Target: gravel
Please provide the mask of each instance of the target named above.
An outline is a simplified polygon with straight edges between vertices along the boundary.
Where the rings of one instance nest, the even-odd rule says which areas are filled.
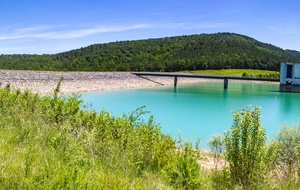
[[[62,72],[40,71],[27,71],[5,70],[0,70],[0,82],[2,87],[9,84],[14,89],[18,89],[22,91],[27,90],[43,95],[48,94],[52,94],[58,82],[63,75],[64,79],[61,86],[61,94],[69,94],[87,92],[95,91],[128,89],[149,88],[165,85],[173,85],[175,79],[168,77],[139,77],[129,72]],[[184,78],[180,78],[180,83],[190,83],[203,81],[203,79]]]

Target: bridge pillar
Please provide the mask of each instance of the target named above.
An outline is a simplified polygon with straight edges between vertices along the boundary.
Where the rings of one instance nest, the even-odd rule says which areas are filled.
[[[228,78],[224,78],[224,89],[227,89],[228,87]]]
[[[176,88],[177,84],[177,76],[175,76],[174,79],[174,85]]]

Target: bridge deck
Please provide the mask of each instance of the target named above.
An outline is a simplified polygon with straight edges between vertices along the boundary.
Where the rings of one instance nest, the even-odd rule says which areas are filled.
[[[228,84],[228,80],[238,80],[257,81],[262,81],[277,82],[281,81],[279,79],[267,78],[258,78],[246,77],[230,76],[212,75],[202,75],[198,74],[182,73],[175,73],[157,72],[132,72],[132,74],[139,76],[150,76],[169,77],[174,77],[174,86],[177,86],[177,79],[178,77],[195,78],[200,78],[215,79],[219,79],[224,80],[224,88],[227,89]]]

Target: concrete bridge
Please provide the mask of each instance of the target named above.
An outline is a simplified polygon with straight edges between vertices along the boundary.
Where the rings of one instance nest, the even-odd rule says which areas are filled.
[[[193,78],[198,78],[217,79],[224,80],[224,89],[227,89],[228,87],[228,81],[231,80],[237,80],[256,81],[261,81],[276,82],[280,82],[280,79],[266,78],[258,78],[246,77],[230,76],[212,75],[202,75],[198,74],[182,73],[175,73],[157,72],[130,72],[133,74],[139,76],[149,76],[168,77],[174,77],[174,86],[177,86],[177,81],[178,77]]]

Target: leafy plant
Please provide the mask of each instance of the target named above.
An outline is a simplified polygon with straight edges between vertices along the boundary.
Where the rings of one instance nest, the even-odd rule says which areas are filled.
[[[230,174],[232,182],[237,185],[243,187],[251,185],[256,183],[262,180],[264,176],[263,164],[265,153],[265,144],[266,134],[265,130],[261,125],[260,117],[261,115],[260,108],[256,107],[246,107],[248,108],[233,112],[234,119],[234,123],[230,128],[225,134],[225,157],[229,165]]]
[[[211,153],[213,154],[215,170],[218,170],[218,166],[225,147],[224,136],[219,134],[215,134],[217,135],[214,135],[209,139],[208,144],[209,145],[211,149]]]
[[[282,126],[272,142],[270,147],[268,151],[273,153],[273,160],[271,160],[273,165],[272,164],[273,168],[277,171],[276,173],[279,178],[279,179],[286,178],[294,177],[297,182],[298,176],[300,173],[299,169],[300,159],[300,126],[296,127],[294,127]]]
[[[171,184],[180,189],[199,189],[201,184],[200,181],[200,166],[198,162],[198,160],[200,157],[200,153],[198,149],[193,149],[193,148],[191,144],[192,143],[186,142],[184,143],[178,147],[178,151],[176,155],[171,163],[169,163],[167,170],[167,174]]]

